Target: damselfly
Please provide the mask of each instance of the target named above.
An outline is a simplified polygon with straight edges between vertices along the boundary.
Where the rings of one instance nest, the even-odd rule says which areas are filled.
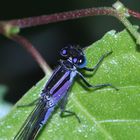
[[[53,72],[52,76],[50,78],[42,91],[38,100],[36,100],[36,104],[35,107],[17,134],[14,138],[14,140],[34,140],[41,129],[50,117],[55,108],[58,104],[59,103],[61,111],[61,116],[67,115],[65,113],[69,114],[70,116],[73,115],[80,121],[77,115],[73,112],[64,109],[67,101],[68,95],[68,91],[70,88],[72,84],[75,77],[78,76],[82,79],[86,86],[90,88],[100,88],[109,86],[116,89],[118,89],[111,84],[107,84],[91,85],[85,78],[79,70],[82,69],[88,71],[92,71],[97,70],[97,69],[105,57],[112,53],[110,52],[109,52],[105,54],[101,57],[96,65],[92,68],[87,68],[86,65],[86,58],[84,54],[82,49],[72,46],[71,46],[63,48],[60,52],[60,56],[61,55],[63,59],[62,61],[61,59],[59,64]]]

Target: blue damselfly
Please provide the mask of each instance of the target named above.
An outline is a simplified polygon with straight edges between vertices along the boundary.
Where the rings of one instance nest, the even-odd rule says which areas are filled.
[[[64,112],[65,113],[69,114],[70,116],[73,115],[80,121],[79,117],[73,112],[64,109],[67,101],[68,95],[68,91],[73,83],[74,77],[78,76],[82,79],[86,86],[90,88],[101,88],[109,86],[116,89],[116,90],[118,89],[111,84],[106,84],[92,85],[89,83],[87,81],[79,70],[82,69],[88,71],[92,71],[97,70],[97,69],[105,57],[112,53],[113,52],[108,52],[101,57],[96,65],[92,68],[90,68],[86,67],[86,58],[84,54],[82,49],[72,46],[71,46],[63,48],[60,52],[60,56],[61,55],[63,59],[62,60],[61,59],[59,64],[53,72],[52,76],[50,78],[46,84],[40,95],[39,100],[38,98],[35,102],[35,106],[33,110],[17,134],[14,138],[14,140],[34,140],[41,129],[50,117],[55,108],[58,104],[59,103],[61,111],[61,117],[65,116]]]

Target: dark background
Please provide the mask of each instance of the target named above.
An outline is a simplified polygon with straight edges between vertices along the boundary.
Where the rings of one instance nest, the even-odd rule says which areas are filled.
[[[113,17],[105,16],[98,16],[96,17],[90,17],[68,21],[29,28],[21,30],[20,34],[24,36],[30,40],[43,56],[48,63],[52,69],[56,66],[59,58],[59,49],[69,44],[78,44],[81,46],[87,46],[91,44],[99,39],[108,31],[114,29],[120,31],[125,28],[118,20]],[[40,68],[28,53],[21,46],[14,42],[0,35],[0,84],[4,84],[9,88],[8,92],[4,98],[8,101],[14,103],[31,87],[41,79],[45,75]],[[110,0],[59,0],[53,0],[49,1],[45,0],[33,1],[34,0],[22,1],[18,1],[0,0],[0,20],[6,20],[33,16],[37,16],[45,14],[50,14],[58,12],[73,10],[77,9],[93,7],[110,6],[116,1],[114,0],[110,1]],[[139,0],[122,0],[123,3],[129,8],[140,12],[140,4]],[[140,21],[138,19],[130,18],[131,22],[134,24],[140,25]]]

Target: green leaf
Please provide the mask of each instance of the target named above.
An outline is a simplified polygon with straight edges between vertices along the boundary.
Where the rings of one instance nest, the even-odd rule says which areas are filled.
[[[85,74],[90,76],[86,77],[89,82],[94,85],[99,84],[106,83],[110,83],[119,88],[119,91],[109,87],[96,90],[89,90],[84,88],[79,82],[75,82],[70,93],[69,101],[67,105],[67,110],[75,111],[80,118],[81,122],[80,124],[75,117],[60,118],[59,115],[60,110],[58,109],[56,110],[47,124],[43,129],[39,135],[38,140],[86,140],[139,140],[140,136],[140,108],[139,110],[140,102],[140,55],[137,47],[136,46],[135,42],[128,32],[124,31],[116,34],[115,31],[110,31],[100,40],[93,44],[88,48],[85,51],[88,63],[88,67],[91,67],[96,64],[101,56],[112,49],[113,53],[105,59],[96,73],[86,72]],[[5,140],[11,140],[15,135],[22,125],[29,114],[33,107],[19,108],[14,107],[10,114],[4,119],[0,121],[0,139]],[[37,85],[27,92],[27,93],[17,104],[26,104],[32,102],[38,95],[46,82],[46,77],[37,84]]]

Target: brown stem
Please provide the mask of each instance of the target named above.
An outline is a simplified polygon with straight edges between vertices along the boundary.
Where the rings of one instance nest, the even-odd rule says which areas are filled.
[[[51,71],[50,67],[49,67],[43,58],[40,54],[27,39],[22,36],[18,35],[12,35],[14,36],[10,36],[10,40],[11,39],[15,41],[24,47],[32,56],[40,66],[46,75],[47,74],[49,74],[46,72]]]
[[[58,22],[62,21],[75,19],[89,16],[106,15],[114,16],[115,17],[121,21],[124,25],[136,39],[138,44],[140,44],[140,36],[138,32],[134,29],[132,25],[127,19],[125,15],[127,10],[126,9],[121,2],[116,2],[114,6],[115,9],[108,7],[94,8],[90,8],[78,10],[71,11],[53,14],[49,15],[45,15],[36,17],[32,17],[20,19],[18,19],[7,21],[0,22],[0,33],[1,33],[8,37],[24,46],[32,55],[34,58],[38,63],[45,73],[46,73],[48,66],[37,50],[36,50],[28,40],[21,36],[15,35],[19,32],[19,28],[24,28],[31,27],[39,25],[42,25],[50,23]],[[140,16],[140,14],[135,12],[131,10],[128,10],[128,13],[134,16],[139,18]],[[123,7],[120,9],[117,8],[121,6],[120,5]],[[116,5],[118,5],[117,7],[116,9]]]
[[[129,9],[128,12],[130,15],[139,19],[140,19],[140,13],[134,11]]]
[[[51,23],[62,21],[76,19],[76,18],[80,18],[89,16],[104,15],[108,15],[115,16],[115,18],[118,14],[115,9],[107,7],[103,7],[99,8],[90,8],[78,10],[71,11],[59,13],[49,15],[45,15],[36,17],[32,17],[20,19],[18,19],[12,20],[7,22],[10,23],[15,26],[19,26],[21,28],[34,27],[32,26],[42,25],[46,24]]]
[[[6,36],[17,42],[23,46],[33,57],[37,62],[45,73],[47,72],[47,70],[49,67],[46,63],[44,59],[42,58],[40,54],[32,45],[28,40],[21,36],[15,34],[19,32],[19,31],[17,27],[21,28],[25,28],[34,26],[46,24],[56,22],[63,21],[71,19],[75,19],[77,18],[90,16],[99,15],[110,15],[115,16],[117,15],[115,10],[112,8],[107,8],[103,7],[105,8],[91,8],[78,10],[66,12],[58,13],[49,15],[45,15],[36,17],[32,17],[28,18],[18,19],[7,21],[5,21],[1,22],[0,27],[0,33],[1,33]]]

